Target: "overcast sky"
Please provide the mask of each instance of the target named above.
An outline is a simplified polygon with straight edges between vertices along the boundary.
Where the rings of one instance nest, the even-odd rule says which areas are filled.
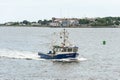
[[[120,9],[119,11],[120,5],[120,0],[0,0],[0,22],[17,21],[27,20],[32,21],[36,21],[40,19],[51,19],[53,17],[67,17],[72,18],[72,17],[76,18],[91,17],[96,17],[113,16],[120,16]]]

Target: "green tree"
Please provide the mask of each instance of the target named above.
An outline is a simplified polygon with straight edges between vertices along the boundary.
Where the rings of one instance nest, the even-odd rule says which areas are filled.
[[[41,24],[42,22],[42,20],[38,20],[38,23]]]
[[[47,24],[47,20],[45,19],[44,19],[41,24],[44,25],[46,25]]]
[[[23,24],[28,25],[30,25],[30,22],[26,20],[23,20]]]
[[[79,24],[89,24],[91,22],[89,20],[85,19],[80,19],[79,22]]]
[[[116,20],[115,25],[119,25],[120,23],[118,20],[117,22]]]
[[[16,26],[19,25],[19,22],[14,22],[12,25]]]

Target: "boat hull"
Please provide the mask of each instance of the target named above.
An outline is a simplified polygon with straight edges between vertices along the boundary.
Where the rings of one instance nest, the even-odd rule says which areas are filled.
[[[46,54],[38,52],[38,56],[39,54],[40,58],[47,59],[64,59],[71,58],[75,58],[80,54],[76,53],[72,53],[60,54],[55,55],[53,54]]]

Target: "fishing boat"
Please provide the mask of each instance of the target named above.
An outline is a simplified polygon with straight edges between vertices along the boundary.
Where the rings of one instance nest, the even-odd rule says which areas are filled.
[[[78,51],[78,47],[71,44],[68,40],[68,36],[69,34],[66,30],[65,28],[61,33],[60,31],[60,39],[62,39],[62,43],[61,41],[60,45],[56,45],[54,44],[53,43],[52,48],[49,52],[45,54],[45,53],[38,52],[38,56],[39,54],[40,58],[47,59],[54,59],[55,61],[55,59],[59,60],[66,59],[76,60],[77,56],[78,58],[79,53],[77,53]]]

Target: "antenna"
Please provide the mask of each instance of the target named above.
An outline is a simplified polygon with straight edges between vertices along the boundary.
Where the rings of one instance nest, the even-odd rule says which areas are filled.
[[[66,46],[66,42],[68,39],[68,35],[69,33],[65,30],[67,29],[63,29],[62,33],[61,31],[60,34],[60,38],[64,40],[63,41],[61,44],[64,46]]]

